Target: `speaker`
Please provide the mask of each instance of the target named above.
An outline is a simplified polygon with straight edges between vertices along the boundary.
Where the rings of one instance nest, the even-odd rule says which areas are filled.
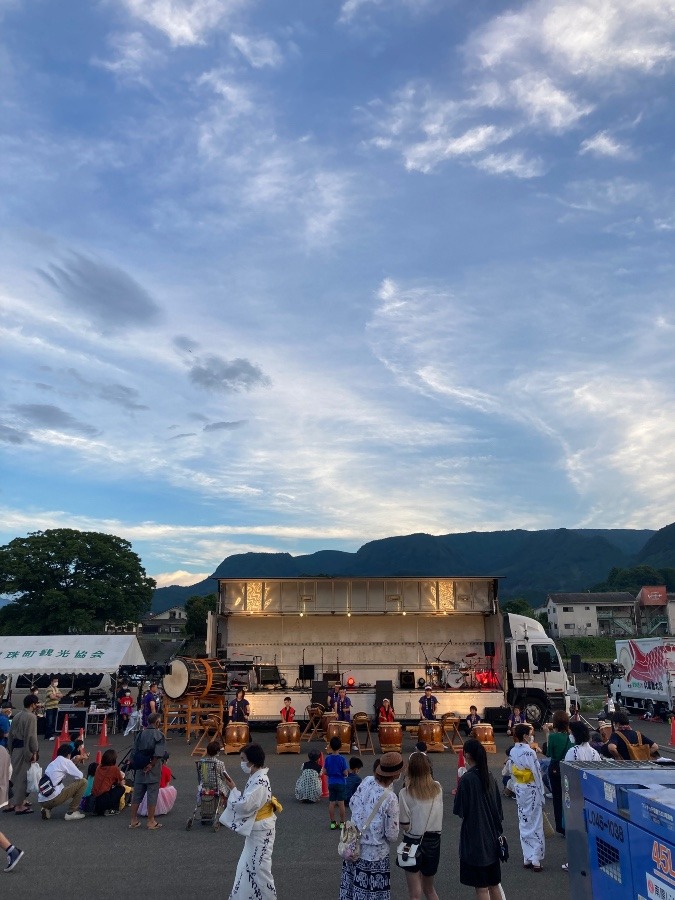
[[[260,665],[254,667],[255,672],[257,679],[259,685],[272,684],[278,684],[280,679],[278,667],[274,665]]]
[[[415,677],[414,672],[408,671],[402,671],[399,673],[400,683],[400,688],[404,690],[413,690],[415,687]]]
[[[299,666],[299,672],[298,676],[299,680],[304,681],[315,681],[315,664],[304,664]]]
[[[375,686],[375,711],[378,712],[384,698],[388,698],[393,705],[394,701],[393,694],[393,682],[390,680],[377,680]]]
[[[328,706],[328,685],[326,681],[320,680],[312,680],[312,691],[311,700],[312,704],[318,703],[327,708]]]
[[[493,726],[494,731],[501,730],[507,731],[508,726],[508,722],[510,715],[510,707],[486,707],[484,711],[484,721]]]
[[[541,654],[543,655],[539,655],[536,661],[537,668],[539,673],[550,673],[552,670],[552,662],[550,656]]]
[[[571,674],[582,674],[582,669],[581,654],[571,654],[570,658]]]
[[[516,673],[524,673],[529,672],[529,665],[528,654],[526,650],[516,650]]]
[[[323,677],[323,681],[333,683],[336,682],[341,683],[341,677],[339,672],[324,672]]]
[[[496,654],[495,651],[495,643],[491,641],[484,641],[484,656],[487,657],[492,657],[493,659]]]

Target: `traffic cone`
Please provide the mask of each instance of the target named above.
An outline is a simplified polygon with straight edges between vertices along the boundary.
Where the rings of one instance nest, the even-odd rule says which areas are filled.
[[[84,737],[85,739],[84,732],[84,728],[80,728],[79,730],[78,739],[84,742]]]
[[[672,715],[670,721],[671,730],[670,733],[670,742],[669,746],[672,748],[675,748],[675,715]]]
[[[96,753],[96,757],[95,761],[96,765],[100,765],[101,763],[102,758],[102,754],[100,750]]]
[[[328,798],[329,796],[327,776],[326,777],[325,773],[320,776],[322,793],[321,794],[321,798]],[[323,753],[320,753],[318,761],[319,765],[323,768],[324,760]]]
[[[69,721],[68,713],[66,713],[63,720],[62,730],[60,736],[60,740],[63,742],[70,742]]]
[[[57,758],[59,748],[62,742],[60,736],[56,735],[54,741],[54,748],[53,752],[52,761]]]
[[[97,746],[100,747],[108,747],[109,745],[107,729],[107,722],[104,718],[100,736],[100,740]]]
[[[463,748],[460,748],[458,755],[458,766],[457,773],[456,788],[452,792],[453,796],[457,793],[457,789],[459,785],[460,778],[465,774],[466,770]]]

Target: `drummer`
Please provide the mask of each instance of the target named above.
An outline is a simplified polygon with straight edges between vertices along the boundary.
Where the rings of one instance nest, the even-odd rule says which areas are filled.
[[[346,687],[340,687],[337,699],[334,708],[337,714],[337,721],[351,722],[351,701],[347,695]]]
[[[282,722],[287,723],[293,722],[295,719],[295,710],[291,704],[291,698],[287,696],[284,699],[284,705],[280,712]]]
[[[249,716],[250,705],[245,696],[245,691],[242,687],[237,690],[236,696],[231,702],[229,706],[230,722],[248,722]]]
[[[340,682],[335,682],[332,686],[328,694],[328,708],[331,710],[335,710],[338,699],[339,698]]]
[[[378,714],[378,722],[391,722],[395,721],[395,715],[394,710],[388,698],[383,698],[382,704],[379,709]]]
[[[427,684],[424,689],[424,695],[419,699],[420,715],[420,719],[435,720],[436,716],[436,711],[438,704],[438,699],[432,695],[432,689],[431,685]]]
[[[469,715],[465,718],[464,729],[466,735],[470,735],[472,728],[482,722],[481,718],[478,714],[476,705],[472,705],[470,708]]]

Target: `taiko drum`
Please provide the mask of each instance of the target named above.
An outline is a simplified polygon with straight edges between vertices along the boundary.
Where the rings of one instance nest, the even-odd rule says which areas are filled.
[[[402,749],[402,728],[400,722],[390,722],[388,723],[380,723],[378,726],[378,735],[381,752],[383,753],[395,751],[400,753]]]
[[[301,733],[299,724],[295,722],[289,723],[282,723],[277,726],[276,737],[276,741],[277,753],[300,753],[300,737]]]
[[[328,742],[335,736],[339,737],[341,743],[340,752],[349,752],[351,748],[351,723],[340,721],[329,721],[326,734],[326,738]]]

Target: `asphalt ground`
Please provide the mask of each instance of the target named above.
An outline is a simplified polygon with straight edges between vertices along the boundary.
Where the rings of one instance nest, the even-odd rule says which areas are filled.
[[[186,823],[194,808],[197,780],[191,749],[180,735],[168,742],[178,797],[172,813],[159,819],[165,827],[155,832],[128,829],[129,810],[117,816],[64,822],[65,805],[53,811],[51,821],[42,821],[38,812],[30,816],[0,815],[0,829],[26,854],[12,874],[0,873],[0,896],[25,900],[62,900],[73,897],[97,900],[228,897],[244,839],[224,829],[214,832],[196,822],[188,833]],[[276,842],[273,857],[273,869],[279,900],[313,900],[338,896],[341,862],[337,854],[338,832],[330,831],[326,799],[312,806],[294,800],[294,786],[308,747],[323,749],[323,743],[303,744],[303,753],[276,755],[275,733],[253,731],[253,736],[266,750],[273,790],[285,808],[277,820]],[[539,900],[544,896],[568,897],[568,880],[560,865],[567,860],[565,840],[557,835],[547,841],[544,871],[538,874],[522,869],[515,801],[504,798],[504,826],[511,850],[511,860],[502,867],[505,896]],[[430,755],[436,779],[444,786],[444,821],[440,867],[436,880],[439,898],[474,898],[473,890],[459,884],[458,845],[460,822],[452,813],[452,790],[456,784],[457,757],[448,751]],[[496,734],[497,754],[488,754],[491,770],[498,780],[511,737]],[[394,866],[392,849],[392,900],[407,899],[404,874]],[[666,748],[670,730],[664,725],[639,723],[647,735]],[[239,755],[225,757],[234,781],[242,788],[246,778],[239,768]],[[120,754],[130,746],[130,739],[114,735],[109,742]],[[51,758],[53,744],[42,741],[43,767]],[[404,756],[414,749],[413,737],[404,735]],[[370,773],[374,756],[365,753],[363,774]],[[95,758],[96,738],[90,737],[86,746]],[[545,808],[552,820],[552,804],[549,799]]]

